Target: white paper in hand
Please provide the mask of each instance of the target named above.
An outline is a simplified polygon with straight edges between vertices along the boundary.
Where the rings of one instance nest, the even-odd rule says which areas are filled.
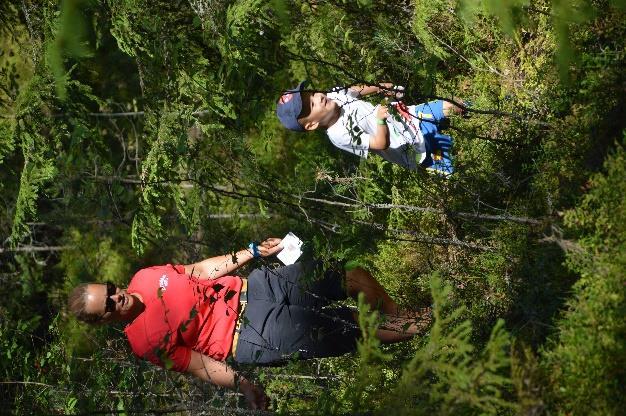
[[[277,257],[280,261],[286,265],[294,264],[301,255],[302,254],[301,247],[303,243],[296,235],[290,232],[282,239],[281,246],[283,246],[282,252],[278,253]]]

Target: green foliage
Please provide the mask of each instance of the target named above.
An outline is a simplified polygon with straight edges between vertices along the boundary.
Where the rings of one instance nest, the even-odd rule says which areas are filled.
[[[0,164],[1,164],[5,156],[12,153],[15,148],[15,137],[14,132],[15,124],[8,120],[0,120],[0,138],[1,142],[2,154],[0,154]]]
[[[141,176],[144,183],[141,199],[142,204],[139,211],[134,220],[132,237],[133,245],[139,252],[143,252],[143,248],[147,238],[157,239],[163,235],[164,231],[161,221],[161,215],[166,212],[163,196],[169,193],[181,206],[179,212],[183,214],[182,219],[189,221],[185,213],[180,193],[179,183],[184,180],[178,171],[182,159],[189,155],[187,143],[187,127],[190,117],[173,113],[166,113],[155,122],[152,116],[148,116],[147,126],[156,131],[155,140],[151,145],[151,150],[146,156]]]
[[[227,31],[221,40],[220,49],[222,56],[230,58],[226,65],[227,71],[226,77],[231,76],[240,71],[248,72],[251,68],[256,68],[262,73],[259,75],[266,75],[270,71],[274,72],[276,68],[268,67],[269,61],[274,54],[272,39],[276,39],[276,24],[271,17],[272,3],[265,0],[253,0],[251,1],[241,1],[229,6],[226,15],[226,27]]]
[[[359,365],[354,373],[354,378],[355,382],[351,384],[351,388],[346,390],[344,398],[354,413],[358,414],[368,410],[372,410],[374,403],[378,402],[377,396],[385,387],[384,364],[392,359],[390,355],[384,353],[381,349],[381,344],[376,335],[376,331],[378,330],[379,316],[377,312],[371,312],[369,307],[365,302],[364,294],[360,294],[358,299],[359,315],[359,325],[361,329],[361,338],[358,343],[357,350],[359,358]]]
[[[604,165],[606,174],[597,174],[590,178],[588,185],[590,190],[583,198],[581,202],[576,208],[565,213],[565,224],[581,235],[578,241],[588,252],[595,252],[601,255],[607,252],[619,252],[624,240],[625,231],[622,219],[626,214],[623,197],[624,183],[623,179],[626,172],[626,163],[623,145],[618,145],[613,154],[610,154]],[[583,261],[583,256],[572,253],[572,261],[578,262]]]
[[[43,195],[54,197],[59,190],[50,184],[62,170],[65,174],[67,168],[75,162],[82,162],[71,157],[83,150],[93,150],[94,142],[85,140],[89,130],[84,119],[87,115],[87,106],[99,100],[93,95],[88,87],[76,81],[67,82],[68,97],[75,99],[68,106],[60,107],[54,97],[52,80],[41,66],[36,70],[45,72],[41,75],[36,75],[25,85],[16,101],[16,126],[13,134],[21,152],[22,164],[19,192],[16,200],[11,238],[15,244],[29,234],[27,222],[37,218],[38,211],[37,200]],[[60,114],[55,113],[63,110],[78,113],[72,120],[67,120]]]
[[[12,234],[13,240],[16,241],[22,238],[28,233],[28,229],[24,225],[28,219],[36,218],[36,201],[47,182],[54,178],[56,170],[50,160],[44,157],[32,153],[29,155],[25,155],[25,168],[23,169],[20,181],[20,192],[17,198],[15,210],[14,223]],[[22,146],[28,151],[33,151],[35,147],[36,141],[33,136],[27,133],[21,134],[22,142]]]
[[[490,0],[439,0],[434,2],[417,2],[414,16],[413,29],[418,38],[435,54],[442,59],[450,58],[453,52],[467,47],[484,35],[491,37],[497,34],[488,34],[496,28],[487,20],[494,18],[498,28],[511,38],[516,37],[518,29],[527,27],[530,16],[534,13],[540,13],[551,17],[551,23],[557,46],[555,55],[559,68],[561,79],[566,80],[569,75],[570,66],[578,55],[571,37],[573,28],[588,22],[596,17],[598,9],[610,6],[603,4],[596,4],[588,0],[539,2],[532,3],[527,0],[494,1]],[[623,8],[622,2],[610,2],[613,7]]]
[[[124,241],[113,241],[112,237],[97,238],[92,234],[83,234],[76,228],[69,228],[66,233],[66,244],[74,249],[65,251],[60,254],[59,266],[65,275],[65,288],[68,292],[74,287],[81,283],[97,281],[110,281],[120,285],[125,285],[124,278],[132,272],[131,263],[135,258],[131,255],[121,252],[118,246],[128,242]]]
[[[64,57],[79,58],[90,56],[90,51],[86,44],[86,23],[82,13],[87,4],[87,0],[63,0],[60,7],[60,13],[57,21],[52,23],[54,35],[54,40],[48,43],[46,53],[47,62],[54,77],[57,96],[61,99],[65,99],[67,93],[66,89],[67,77],[64,62]]]
[[[472,346],[472,323],[464,318],[467,310],[463,307],[455,307],[450,303],[451,288],[445,285],[436,274],[431,280],[432,295],[434,300],[433,313],[433,324],[426,339],[417,348],[409,362],[396,376],[387,376],[385,368],[393,357],[381,351],[380,342],[373,336],[376,330],[377,314],[368,314],[360,302],[360,324],[363,337],[359,345],[359,366],[354,373],[354,379],[344,397],[351,406],[351,412],[358,414],[368,410],[378,414],[409,414],[413,415],[444,414],[502,414],[511,413],[517,408],[510,395],[511,380],[509,373],[509,336],[504,328],[504,322],[500,321],[493,327],[490,337],[481,351]]]
[[[530,2],[527,0],[508,0],[503,2],[499,2],[491,0],[468,0],[461,1],[459,7],[461,16],[468,21],[472,21],[477,18],[477,15],[483,13],[487,15],[493,15],[497,20],[499,25],[506,34],[512,36],[516,27],[520,26],[523,10],[528,7]]]
[[[307,242],[307,254],[353,261],[366,265],[399,303],[409,309],[436,302],[433,329],[411,343],[382,347],[373,335],[378,323],[376,315],[361,314],[364,338],[358,354],[250,372],[261,377],[279,412],[301,414],[390,413],[489,414],[548,410],[555,413],[614,413],[623,406],[618,388],[623,382],[623,259],[623,150],[613,153],[605,176],[593,176],[624,130],[624,42],[626,30],[622,1],[543,1],[439,0],[431,2],[226,0],[67,2],[1,3],[0,117],[0,276],[3,298],[0,343],[2,379],[8,382],[2,408],[15,413],[87,413],[99,411],[163,411],[179,404],[191,413],[235,406],[234,397],[128,358],[130,353],[117,329],[86,329],[65,315],[65,295],[76,283],[109,279],[123,285],[137,268],[159,263],[192,261],[241,248],[245,242],[293,231]],[[307,77],[318,90],[353,83],[389,81],[406,86],[406,104],[416,104],[434,96],[470,98],[476,111],[467,119],[453,117],[448,133],[453,136],[456,173],[447,180],[420,172],[409,172],[373,156],[363,161],[334,148],[322,133],[302,135],[286,131],[275,118],[275,101],[280,92]],[[511,353],[507,344],[512,336],[523,353]],[[573,82],[560,82],[565,69]]]
[[[445,287],[436,275],[431,281],[434,302],[433,311],[433,324],[427,342],[421,346],[407,366],[398,382],[382,408],[381,414],[398,409],[398,403],[402,403],[400,409],[405,408],[398,414],[431,414],[435,412],[439,414],[502,414],[515,408],[515,404],[507,397],[511,382],[508,370],[510,364],[508,356],[509,336],[504,328],[504,322],[500,320],[492,329],[490,337],[482,351],[476,351],[471,342],[472,325],[469,320],[464,320],[465,311],[464,307],[453,308],[448,299],[451,293],[450,287]],[[429,386],[416,391],[414,386]]]
[[[24,166],[21,174],[19,192],[17,198],[11,236],[14,242],[18,241],[28,233],[25,222],[35,217],[37,212],[36,201],[46,185],[55,175],[57,171],[52,154],[61,145],[58,136],[51,139],[41,134],[41,130],[52,130],[54,126],[50,119],[44,115],[51,110],[46,107],[45,100],[50,97],[49,78],[35,77],[25,87],[17,101],[16,110],[17,125],[13,133],[20,144]]]
[[[626,325],[623,320],[626,313],[626,296],[623,278],[626,272],[626,205],[624,200],[626,167],[626,155],[623,145],[617,147],[615,153],[609,156],[605,164],[606,173],[594,175],[590,181],[590,190],[576,208],[568,211],[565,216],[566,226],[579,237],[579,246],[573,248],[567,255],[570,267],[581,274],[581,278],[574,286],[574,296],[567,302],[567,308],[558,324],[558,330],[549,349],[544,350],[544,366],[552,385],[552,405],[567,413],[584,415],[618,414],[625,405],[621,391],[626,380],[624,356],[626,358]]]

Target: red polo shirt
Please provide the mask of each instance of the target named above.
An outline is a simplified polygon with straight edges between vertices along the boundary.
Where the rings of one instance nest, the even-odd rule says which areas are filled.
[[[182,265],[169,265],[150,267],[138,271],[132,279],[128,288],[128,293],[137,293],[142,296],[146,309],[124,329],[134,354],[161,366],[179,371],[185,371],[189,364],[192,350],[203,353],[217,360],[225,360],[231,349],[238,310],[239,293],[242,285],[241,279],[233,275],[210,280],[200,280],[186,274]]]

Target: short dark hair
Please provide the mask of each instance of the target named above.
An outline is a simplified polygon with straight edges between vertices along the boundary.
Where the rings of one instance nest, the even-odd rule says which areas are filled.
[[[86,303],[88,283],[86,283],[78,286],[73,289],[68,298],[68,307],[70,310],[78,320],[88,323],[93,323],[97,322],[100,318],[99,314],[88,313],[86,310]]]
[[[306,117],[310,114],[311,108],[310,103],[310,99],[311,93],[309,92],[304,91],[300,93],[300,96],[303,104],[300,113],[297,118],[298,120],[302,118]],[[304,105],[305,102],[304,97],[307,97],[307,102],[306,100],[307,105]]]

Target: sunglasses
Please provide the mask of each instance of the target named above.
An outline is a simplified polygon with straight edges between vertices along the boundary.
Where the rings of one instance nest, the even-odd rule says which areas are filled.
[[[106,314],[107,312],[111,313],[115,312],[116,308],[116,303],[111,297],[116,294],[117,290],[117,289],[116,285],[111,282],[106,282],[106,291],[107,289],[106,296],[104,313]]]

